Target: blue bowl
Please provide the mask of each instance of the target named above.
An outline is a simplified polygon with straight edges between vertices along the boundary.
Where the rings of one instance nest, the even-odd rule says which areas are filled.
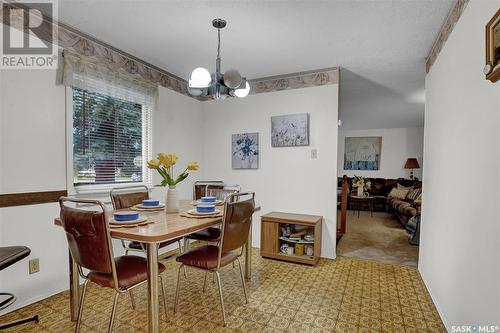
[[[215,212],[215,205],[211,205],[201,204],[202,205],[197,205],[196,210],[200,213],[206,213]]]
[[[157,200],[143,200],[142,203],[143,206],[159,206],[159,201]]]
[[[114,219],[117,221],[131,221],[139,219],[139,214],[138,212],[130,211],[125,211],[121,212],[118,212],[114,213]]]
[[[208,196],[210,197],[201,197],[201,200],[199,201],[206,203],[215,203],[217,198],[213,196]]]

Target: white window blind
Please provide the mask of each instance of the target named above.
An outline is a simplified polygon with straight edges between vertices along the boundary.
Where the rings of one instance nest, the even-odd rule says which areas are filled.
[[[151,156],[151,108],[145,105],[73,87],[73,168],[74,186],[105,184],[132,183],[149,183],[151,174],[145,163]]]
[[[118,68],[110,68],[104,64],[96,63],[91,59],[65,51],[61,82],[72,89],[72,151],[73,159],[72,182],[77,192],[115,186],[106,184],[151,183],[151,172],[146,165],[147,160],[151,159],[151,116],[156,104],[158,89],[157,85],[140,79],[138,77],[122,71]]]

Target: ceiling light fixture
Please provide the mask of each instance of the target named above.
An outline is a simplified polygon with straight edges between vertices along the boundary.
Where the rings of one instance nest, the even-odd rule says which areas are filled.
[[[247,96],[250,91],[250,85],[246,79],[235,69],[229,69],[223,75],[221,71],[220,42],[220,29],[224,28],[227,24],[224,19],[217,18],[212,21],[212,25],[217,28],[218,36],[218,43],[216,65],[216,71],[212,75],[207,69],[200,67],[195,68],[191,74],[188,83],[188,92],[194,97],[204,96],[215,99],[224,99],[229,96],[242,98]]]

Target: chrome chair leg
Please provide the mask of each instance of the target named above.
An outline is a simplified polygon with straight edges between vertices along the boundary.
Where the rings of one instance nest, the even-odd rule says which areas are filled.
[[[238,257],[236,260],[237,260],[239,267],[242,284],[245,298],[246,304],[250,303],[248,301],[248,299],[246,285],[245,280],[241,263],[241,262]]]
[[[129,293],[131,304],[133,309],[135,310],[136,308],[135,302],[132,290],[130,290]]]
[[[207,291],[206,290],[207,276],[209,271],[207,270],[206,269],[204,277],[203,292]]]
[[[179,267],[177,283],[176,289],[176,293],[174,303],[174,313],[178,312],[177,311],[178,297],[180,287],[180,283],[181,279],[180,280],[181,273],[180,275],[181,270],[184,265],[182,263],[180,267]]]
[[[125,255],[127,256],[129,251],[127,248],[125,251]]]
[[[223,318],[224,326],[228,325],[227,324],[226,316],[223,298],[222,289],[220,278],[220,275],[218,271],[215,271],[215,274],[217,278],[217,282],[218,286],[219,294],[221,309]]]
[[[160,274],[160,281],[162,292],[163,297],[164,311],[165,317],[165,321],[168,321],[167,310],[167,302],[166,293],[165,284],[163,280],[163,278]]]
[[[114,317],[115,317],[116,309],[119,294],[120,293],[116,292],[114,298],[113,305],[112,309],[111,316],[108,329],[108,333],[111,333],[113,329]]]
[[[89,280],[85,280],[83,287],[82,295],[81,295],[79,308],[78,313],[77,322],[75,330],[75,333],[78,333],[80,328],[81,321],[83,310],[84,303],[86,292],[87,287]]]

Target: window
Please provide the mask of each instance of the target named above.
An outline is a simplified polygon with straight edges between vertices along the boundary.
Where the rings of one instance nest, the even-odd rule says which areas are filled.
[[[150,171],[146,167],[146,161],[150,158],[151,108],[145,105],[74,87],[72,88],[73,122],[72,134],[73,150],[73,184],[75,188],[81,188],[85,185],[137,183],[147,183],[151,180]]]

